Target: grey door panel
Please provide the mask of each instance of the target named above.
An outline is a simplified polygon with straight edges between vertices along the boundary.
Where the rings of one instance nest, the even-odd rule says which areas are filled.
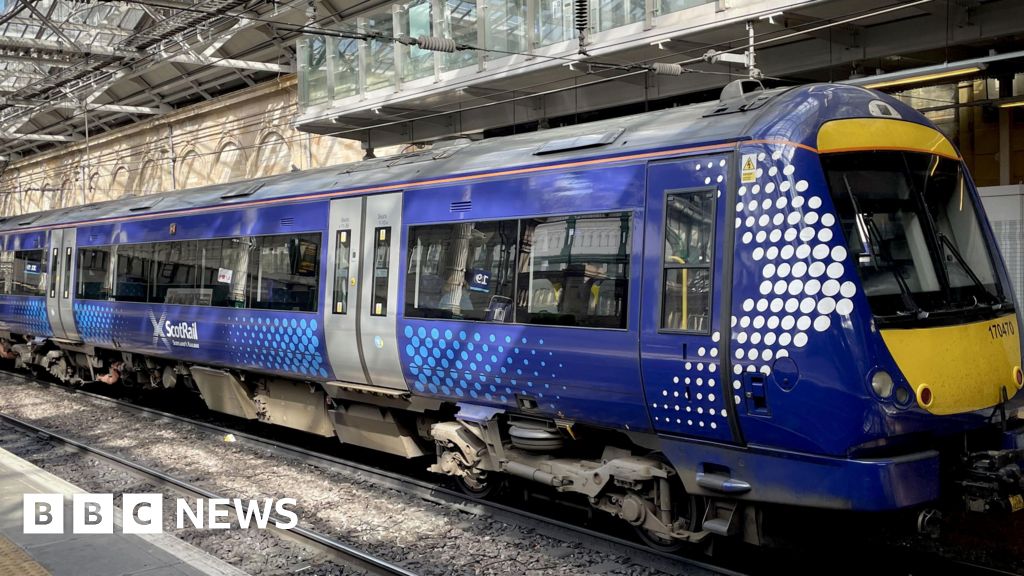
[[[359,318],[360,343],[365,364],[374,386],[407,390],[408,386],[402,373],[396,335],[398,311],[398,288],[400,253],[402,194],[398,192],[366,197],[364,225],[362,279],[360,290],[361,308]]]
[[[328,236],[327,305],[325,311],[324,322],[328,346],[328,356],[336,378],[343,381],[362,384],[369,384],[362,362],[357,331],[359,302],[359,274],[361,259],[363,198],[344,198],[331,201]]]

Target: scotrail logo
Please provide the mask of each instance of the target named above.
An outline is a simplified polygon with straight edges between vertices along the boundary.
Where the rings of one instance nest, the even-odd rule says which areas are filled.
[[[175,499],[174,504],[175,527],[179,530],[187,527],[223,530],[235,528],[247,529],[251,526],[265,530],[270,523],[280,529],[290,529],[298,525],[298,515],[292,510],[298,502],[291,498],[252,500],[217,498],[208,499],[198,498],[192,506],[187,499]],[[71,526],[73,534],[110,534],[114,532],[116,511],[113,494],[90,494],[72,494],[71,510]],[[120,530],[127,534],[156,534],[164,531],[164,496],[158,493],[144,494],[124,493],[121,499]],[[23,534],[65,534],[65,496],[57,493],[45,494],[29,493],[23,495]]]
[[[148,316],[153,327],[153,345],[169,348],[171,346],[194,348],[199,348],[199,336],[197,323],[184,321],[175,323],[167,319],[167,314],[163,313],[158,319],[151,310]]]

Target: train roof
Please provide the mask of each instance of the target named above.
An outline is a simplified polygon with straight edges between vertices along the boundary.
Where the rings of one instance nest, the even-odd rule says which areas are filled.
[[[133,217],[188,209],[226,207],[250,202],[338,190],[394,186],[441,177],[479,173],[576,160],[591,157],[671,147],[703,145],[764,136],[772,132],[771,125],[784,124],[784,138],[797,143],[812,137],[826,118],[821,110],[829,99],[857,100],[885,98],[917,122],[927,122],[921,115],[893,99],[859,88],[845,85],[821,84],[730,95],[728,86],[720,100],[593,122],[471,142],[464,140],[444,142],[420,151],[261,178],[140,196],[8,217],[0,220],[0,234],[115,218]],[[841,106],[833,106],[829,115],[836,117],[844,113]],[[818,102],[817,111],[800,108],[811,102]],[[801,115],[795,123],[793,114]]]

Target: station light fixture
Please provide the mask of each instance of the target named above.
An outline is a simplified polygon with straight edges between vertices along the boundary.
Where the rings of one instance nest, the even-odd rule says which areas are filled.
[[[863,85],[865,88],[876,89],[913,84],[973,74],[980,72],[984,69],[984,65],[978,65],[939,71],[931,73],[917,74],[904,77],[898,77],[887,80],[882,80]]]
[[[1024,50],[1012,52],[1000,53],[993,52],[986,56],[958,61],[926,66],[877,75],[852,77],[840,83],[862,86],[867,88],[876,89],[918,84],[939,80],[963,77],[984,72],[992,63],[1016,60],[1024,60]]]
[[[1002,103],[999,104],[999,108],[1009,108],[1024,107],[1024,100],[1017,100],[1019,101],[1014,101]]]

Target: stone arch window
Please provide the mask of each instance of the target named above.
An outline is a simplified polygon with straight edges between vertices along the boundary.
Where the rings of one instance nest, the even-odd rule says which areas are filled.
[[[132,195],[139,195],[152,193],[162,190],[162,180],[160,176],[159,168],[154,160],[146,160],[142,165],[136,181],[136,185],[132,191]]]
[[[112,197],[117,197],[124,196],[129,187],[129,169],[123,165],[116,168],[111,180],[110,193]]]
[[[278,132],[269,132],[261,139],[255,155],[255,166],[253,171],[256,176],[267,176],[287,172],[291,166],[291,151],[290,147],[283,137]]]
[[[207,183],[206,173],[202,159],[195,149],[189,149],[181,158],[178,162],[178,176],[176,184],[179,189],[184,189],[191,188],[203,185]]]
[[[72,181],[70,177],[65,177],[62,181],[59,190],[57,191],[56,200],[54,207],[65,207],[71,205],[73,202],[73,195],[74,193]]]
[[[225,183],[245,178],[246,174],[246,161],[243,152],[235,142],[228,141],[220,148],[213,166],[213,183]]]
[[[89,177],[88,181],[86,203],[90,203],[99,200],[100,194],[106,192],[101,189],[100,184],[100,173],[95,172]]]

